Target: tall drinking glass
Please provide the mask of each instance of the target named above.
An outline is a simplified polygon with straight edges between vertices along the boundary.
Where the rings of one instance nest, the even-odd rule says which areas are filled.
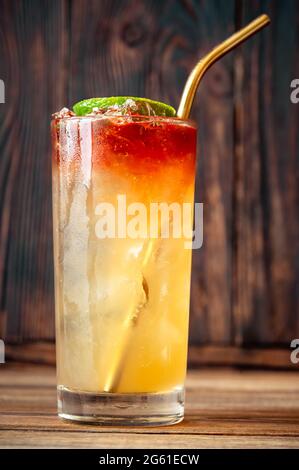
[[[97,115],[83,117],[58,115],[52,120],[55,293],[58,399],[58,412],[61,417],[79,421],[113,424],[169,424],[179,422],[184,416],[184,383],[186,372],[191,262],[191,248],[177,222],[178,213],[189,206],[193,209],[196,142],[196,127],[192,122],[166,117]],[[184,223],[192,231],[192,214]]]

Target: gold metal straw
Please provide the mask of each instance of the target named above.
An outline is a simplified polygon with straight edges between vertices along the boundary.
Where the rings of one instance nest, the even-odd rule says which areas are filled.
[[[178,109],[177,116],[182,119],[188,119],[195,95],[199,84],[205,73],[213,64],[227,53],[253,35],[270,23],[270,18],[264,14],[258,17],[242,29],[235,33],[213,49],[211,52],[206,55],[199,61],[190,74],[186,83]]]
[[[122,375],[122,373],[129,348],[129,341],[131,337],[131,334],[138,320],[139,315],[147,303],[148,299],[148,286],[145,278],[142,273],[143,278],[142,283],[142,287],[145,297],[145,301],[139,305],[133,305],[128,309],[128,313],[123,323],[122,328],[121,336],[119,339],[118,347],[116,353],[112,359],[112,363],[109,364],[110,368],[105,382],[104,389],[105,392],[116,392],[118,388]],[[146,267],[153,251],[153,239],[148,239],[145,244],[142,253],[142,261],[141,272]]]
[[[184,89],[177,114],[180,119],[188,119],[197,88],[200,82],[205,73],[210,67],[214,63],[228,52],[270,23],[270,19],[267,15],[263,14],[227,39],[202,58],[194,68],[189,76]],[[123,330],[118,347],[105,382],[104,389],[105,392],[117,392],[122,375],[129,347],[129,342],[131,335],[142,309],[146,306],[147,298],[144,305],[136,306],[132,306],[129,310],[123,324]],[[143,253],[142,270],[144,270],[153,251],[153,240],[149,240],[144,246]],[[143,276],[143,289],[146,297],[148,297],[148,287],[145,279]]]

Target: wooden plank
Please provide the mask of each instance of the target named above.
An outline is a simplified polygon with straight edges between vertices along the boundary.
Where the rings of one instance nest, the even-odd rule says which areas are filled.
[[[40,365],[34,364],[34,367],[32,364],[16,363],[6,362],[5,364],[1,364],[0,375],[0,386],[7,385],[5,386],[21,387],[23,386],[28,387],[42,387],[55,386],[55,368],[51,366]]]
[[[46,364],[56,365],[55,344],[52,342],[45,342],[37,341],[35,342],[25,342],[19,345],[17,344],[6,344],[5,349],[5,353],[6,361],[13,361],[29,363]]]
[[[246,367],[267,369],[269,368],[298,370],[298,365],[292,363],[290,359],[291,349],[275,348],[251,348],[232,346],[189,346],[188,362],[189,366],[196,368],[196,367],[207,366],[227,366]]]
[[[115,448],[124,449],[142,448],[151,449],[187,449],[240,448],[298,448],[298,437],[276,437],[254,436],[216,436],[190,435],[186,436],[176,435],[157,435],[150,439],[147,435],[138,435],[129,433],[120,435],[110,433],[92,434],[79,432],[75,433],[63,432],[64,433],[40,432],[28,432],[25,434],[21,431],[9,431],[0,435],[0,448],[84,448],[111,449]]]
[[[55,370],[51,367],[14,364],[0,367],[0,447],[32,447],[133,448],[143,447],[148,448],[177,448],[252,447],[291,448],[299,445],[299,399],[298,395],[299,375],[291,372],[268,372],[225,370],[220,369],[196,371],[189,371],[187,383],[186,417],[183,422],[175,426],[146,428],[92,426],[59,420],[56,413]]]
[[[0,34],[1,77],[6,85],[6,103],[0,105],[0,142],[1,148],[0,171],[0,224],[1,228],[0,245],[0,336],[12,340],[20,341],[24,338],[53,338],[54,332],[52,274],[52,227],[51,204],[51,167],[49,133],[49,122],[51,114],[65,103],[65,91],[66,79],[65,70],[66,56],[65,1],[53,0],[23,2],[7,0],[1,0]]]
[[[299,31],[298,27],[299,3],[292,0],[281,2],[244,2],[239,21],[245,23],[262,12],[268,12],[272,21],[271,28],[244,45],[242,51],[238,53],[235,70],[236,84],[236,154],[235,167],[236,245],[234,299],[234,337],[237,344],[276,343],[288,343],[299,335],[298,282],[299,266],[298,171],[299,146],[297,137],[298,129],[299,107],[290,102],[290,83],[299,73],[296,57]]]
[[[204,416],[197,419],[190,419],[187,414],[183,423],[172,427],[146,428],[136,428],[127,427],[123,429],[115,427],[109,428],[110,434],[157,435],[164,434],[185,436],[187,435],[218,436],[222,435],[239,436],[258,436],[289,437],[299,437],[298,425],[299,421],[298,419],[292,422],[288,419],[252,419],[236,416],[229,418],[225,416],[209,417]],[[0,426],[1,432],[11,431],[46,432],[60,433],[65,432],[71,433],[84,432],[90,434],[104,434],[108,432],[107,427],[84,425],[81,424],[77,425],[63,421],[53,415],[49,416],[42,413],[38,414],[24,415],[17,413],[15,415],[3,413],[0,419]]]

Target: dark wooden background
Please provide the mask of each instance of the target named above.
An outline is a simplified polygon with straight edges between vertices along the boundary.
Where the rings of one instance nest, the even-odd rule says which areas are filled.
[[[6,103],[0,105],[0,336],[10,343],[25,345],[20,354],[35,360],[46,360],[54,338],[50,154],[49,121],[51,113],[84,97],[112,95],[139,95],[166,101],[176,106],[189,70],[204,53],[235,30],[264,11],[272,18],[272,26],[214,66],[205,78],[196,99],[193,115],[199,126],[199,155],[196,199],[204,204],[204,247],[194,254],[191,303],[190,356],[194,363],[226,363],[289,366],[289,341],[299,336],[299,188],[298,181],[299,159],[299,105],[290,103],[290,81],[299,77],[299,2],[295,0],[254,1],[249,0],[0,0],[0,77],[6,84]],[[33,353],[28,352],[28,342],[34,342]],[[19,347],[8,348],[9,354],[14,355]]]

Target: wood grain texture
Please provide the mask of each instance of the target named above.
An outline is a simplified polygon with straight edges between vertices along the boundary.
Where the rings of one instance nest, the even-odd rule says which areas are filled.
[[[0,202],[1,212],[0,267],[1,336],[14,341],[21,341],[25,338],[53,338],[54,332],[53,309],[51,190],[51,171],[49,129],[50,114],[65,103],[65,71],[66,39],[64,2],[58,0],[34,1],[19,1],[1,0],[0,5],[1,14],[0,27],[0,75],[6,85],[6,103],[0,106],[1,119],[0,136],[1,157],[0,162]]]
[[[245,23],[262,12],[268,13],[272,21],[270,29],[260,34],[254,41],[248,42],[238,54],[235,65],[236,87],[236,131],[235,182],[236,207],[235,214],[236,244],[235,260],[234,335],[237,344],[264,343],[287,343],[298,335],[299,317],[298,301],[299,245],[299,214],[298,210],[299,194],[298,176],[299,150],[298,135],[299,107],[290,102],[290,83],[299,73],[297,55],[299,35],[299,3],[292,0],[283,2],[257,1],[245,2],[239,20]]]
[[[199,149],[196,200],[204,203],[204,244],[202,249],[193,252],[193,263],[191,301],[192,314],[190,323],[191,341],[218,344],[230,344],[232,323],[232,231],[233,151],[234,147],[232,130],[234,117],[232,101],[233,79],[233,53],[215,65],[204,79],[196,99],[195,115],[199,128]],[[193,58],[193,66],[199,58],[234,31],[234,2],[215,2],[202,2],[198,7],[197,16],[200,26],[198,37],[199,48]]]
[[[264,10],[272,19],[271,27],[214,66],[204,79],[196,99],[192,115],[199,127],[198,163],[196,200],[204,203],[204,244],[201,250],[194,252],[191,297],[190,340],[192,344],[235,347],[257,347],[266,345],[289,348],[290,340],[299,336],[298,282],[299,278],[298,106],[290,104],[290,81],[299,74],[296,52],[299,44],[299,4],[294,0],[279,1],[208,0],[100,0],[44,0],[0,0],[1,13],[0,20],[0,78],[6,82],[6,104],[0,104],[0,222],[0,336],[11,342],[54,340],[54,328],[50,162],[49,151],[49,118],[53,111],[88,96],[130,94],[147,96],[177,105],[188,72],[198,59],[214,45]],[[228,356],[237,358],[229,349]]]
[[[299,399],[298,395],[299,375],[291,372],[241,372],[229,370],[199,371],[190,371],[187,380],[186,417],[184,421],[176,426],[145,428],[91,426],[71,423],[59,420],[56,415],[55,371],[52,367],[7,365],[1,367],[0,382],[0,447],[27,447],[138,448],[209,448],[244,447],[297,448],[299,443]]]

